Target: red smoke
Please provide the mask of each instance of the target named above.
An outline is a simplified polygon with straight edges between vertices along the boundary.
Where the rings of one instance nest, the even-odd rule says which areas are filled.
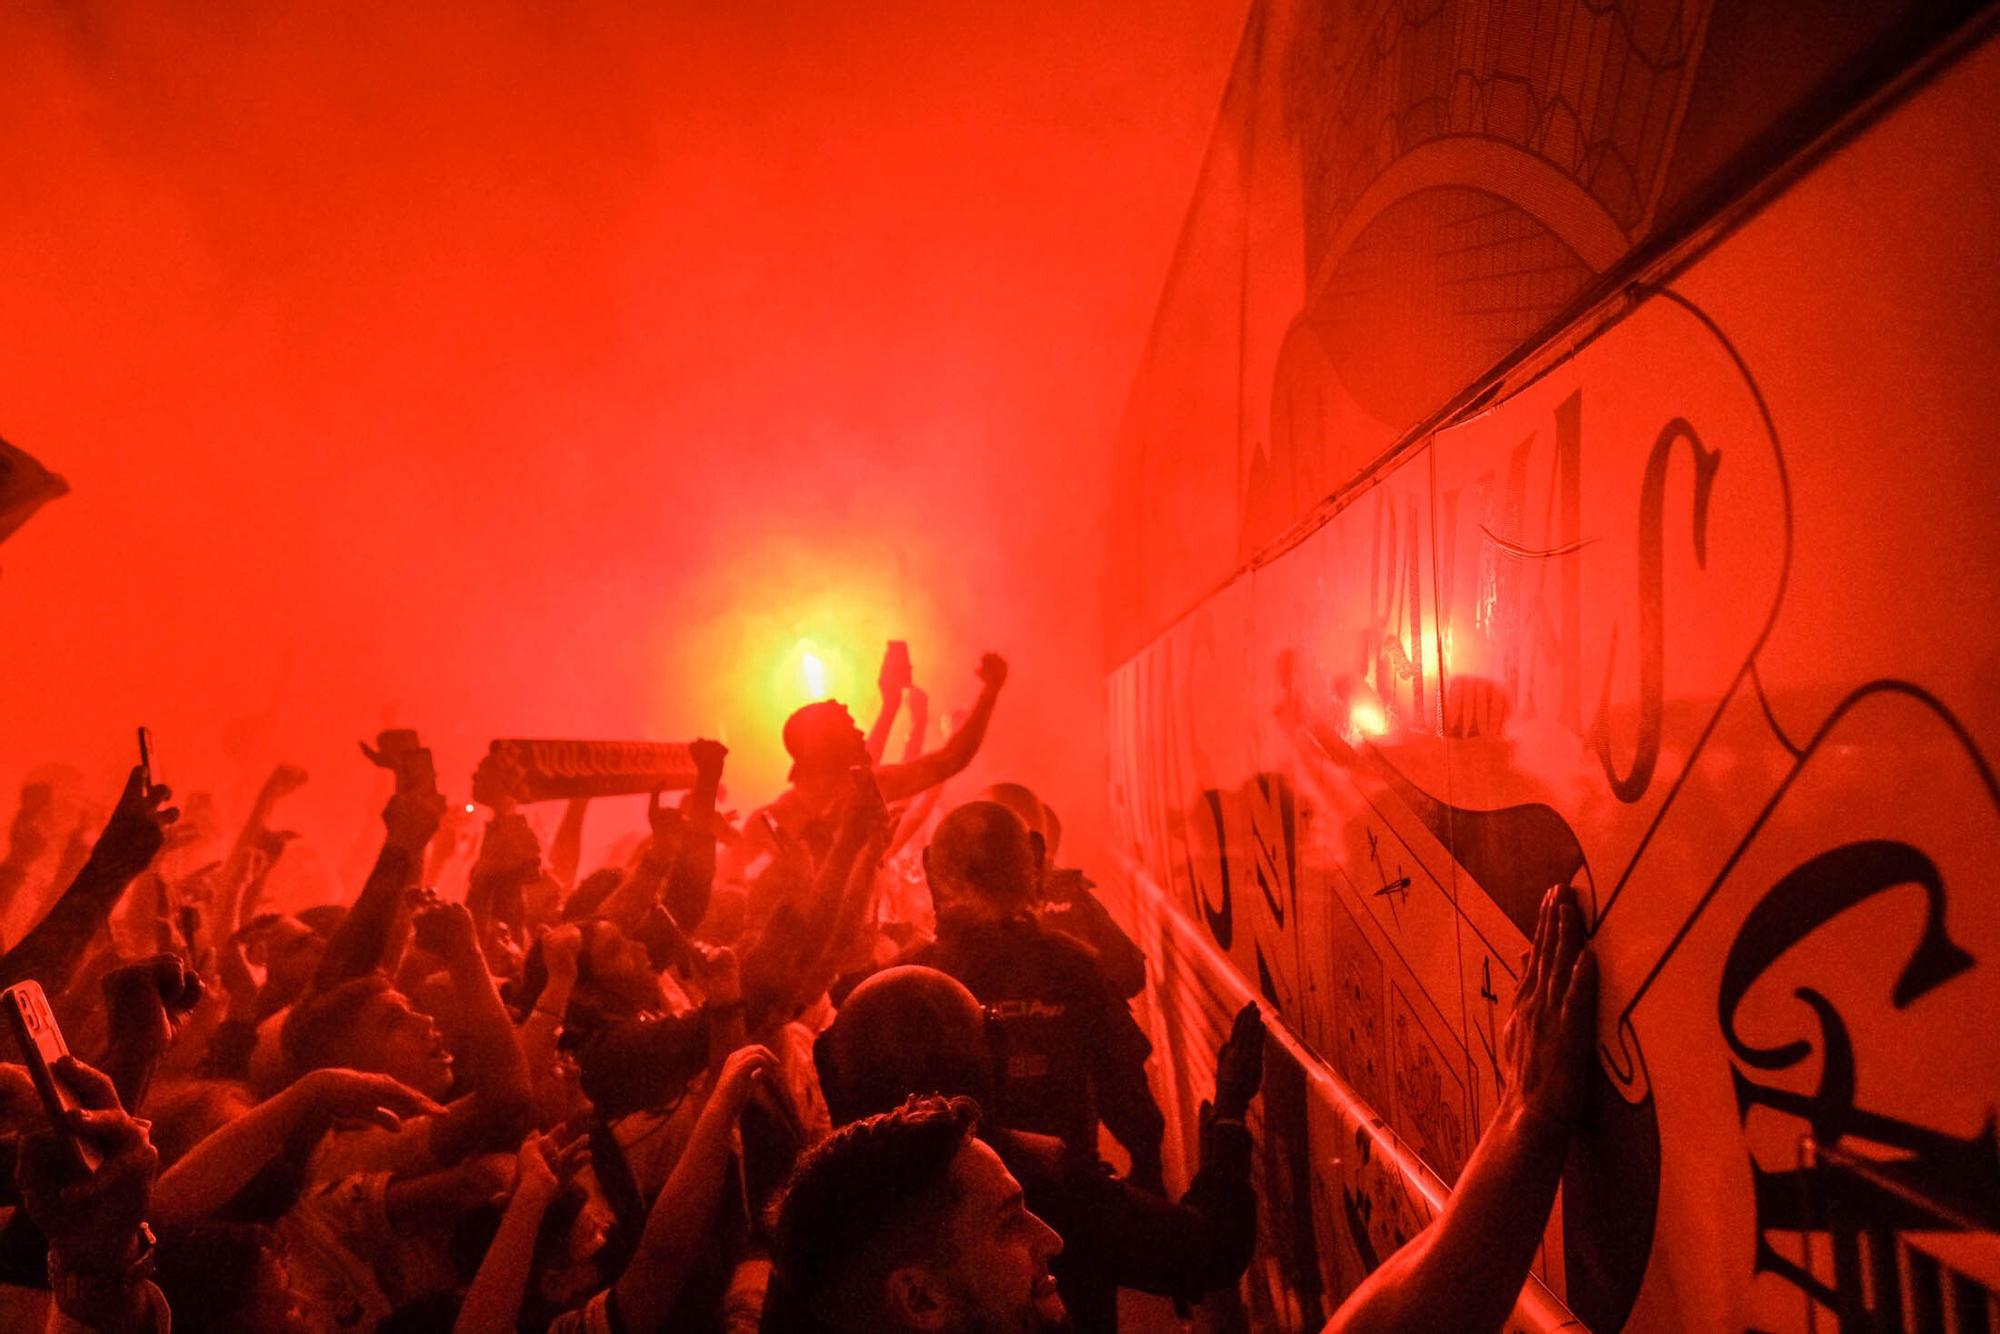
[[[53,6],[0,19],[8,124],[0,140],[0,433],[33,452],[74,487],[0,549],[0,612],[8,629],[3,782],[50,758],[80,763],[107,797],[141,720],[157,731],[164,779],[239,799],[274,759],[298,759],[315,777],[290,814],[340,863],[373,798],[354,740],[391,719],[424,729],[454,790],[492,734],[678,738],[723,729],[739,807],[780,782],[778,658],[802,635],[840,636],[870,683],[879,638],[904,634],[940,707],[969,700],[978,650],[1006,652],[1016,672],[977,781],[1020,776],[1083,815],[1102,787],[1098,568],[1109,447],[1239,30],[1243,5],[1100,5],[403,6]]]

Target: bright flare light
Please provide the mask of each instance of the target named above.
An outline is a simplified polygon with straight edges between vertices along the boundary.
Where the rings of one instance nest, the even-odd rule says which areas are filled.
[[[802,651],[800,662],[807,695],[814,700],[823,699],[828,695],[826,666],[816,652],[807,649]]]
[[[1372,738],[1384,736],[1389,730],[1389,721],[1385,711],[1380,704],[1372,700],[1354,700],[1349,713],[1350,725],[1357,738]]]

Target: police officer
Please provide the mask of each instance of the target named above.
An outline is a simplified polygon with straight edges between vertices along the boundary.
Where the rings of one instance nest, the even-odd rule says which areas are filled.
[[[1131,1183],[1161,1192],[1163,1117],[1145,1076],[1150,1043],[1086,945],[1040,925],[1035,914],[1043,868],[1042,847],[1019,818],[998,803],[977,800],[955,809],[940,823],[923,859],[938,921],[938,938],[897,961],[937,969],[959,980],[986,1009],[988,1042],[995,1062],[995,1115],[1005,1127],[1058,1137],[1076,1151],[1095,1155],[1099,1119],[1131,1157]]]

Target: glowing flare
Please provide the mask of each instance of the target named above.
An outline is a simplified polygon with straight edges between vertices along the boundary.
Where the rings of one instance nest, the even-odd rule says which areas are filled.
[[[1357,737],[1382,737],[1389,731],[1389,719],[1381,705],[1372,700],[1356,700],[1351,706],[1349,716],[1351,728]]]
[[[827,671],[822,659],[815,653],[809,650],[802,653],[801,660],[801,669],[808,696],[816,700],[827,696]]]

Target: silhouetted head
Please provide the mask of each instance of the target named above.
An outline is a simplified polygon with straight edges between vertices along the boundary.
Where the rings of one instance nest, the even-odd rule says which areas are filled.
[[[1033,832],[1043,839],[1045,864],[1055,866],[1061,835],[1061,823],[1053,808],[1028,787],[1018,783],[1007,782],[993,785],[980,795],[980,799],[1002,805],[1014,813]]]
[[[854,765],[869,764],[865,736],[844,704],[829,699],[802,706],[789,717],[783,729],[783,744],[793,763],[789,777],[794,781],[807,777],[843,774]]]
[[[814,1054],[825,1100],[836,1125],[895,1109],[913,1095],[963,1096],[990,1102],[990,1057],[985,1039],[982,1007],[970,991],[950,975],[925,967],[901,966],[880,971],[857,986],[842,1005],[833,1024],[816,1040]]]
[[[995,801],[974,801],[956,808],[941,821],[924,853],[924,864],[940,925],[1000,917],[1031,911],[1037,899],[1044,862],[1042,841],[1012,812]]]
[[[378,973],[344,982],[296,1006],[281,1029],[281,1043],[295,1076],[320,1068],[337,1067],[387,1074],[433,1098],[444,1098],[451,1087],[453,1060],[433,1019],[414,1008],[405,995]]]
[[[1071,1327],[1049,1265],[1062,1248],[1061,1238],[1027,1208],[1021,1188],[995,1152],[973,1135],[980,1109],[970,1099],[914,1098],[895,1110],[846,1125],[803,1156],[779,1209],[776,1232],[776,1286],[832,1329],[840,1331],[977,1331],[981,1334],[1053,1334]]]
[[[662,1000],[658,981],[644,943],[629,938],[614,921],[593,916],[578,923],[583,938],[577,961],[577,997],[610,1013],[626,1015],[657,1008]],[[537,940],[523,957],[517,986],[510,989],[510,999],[524,1012],[536,1005],[549,979],[543,941]]]

